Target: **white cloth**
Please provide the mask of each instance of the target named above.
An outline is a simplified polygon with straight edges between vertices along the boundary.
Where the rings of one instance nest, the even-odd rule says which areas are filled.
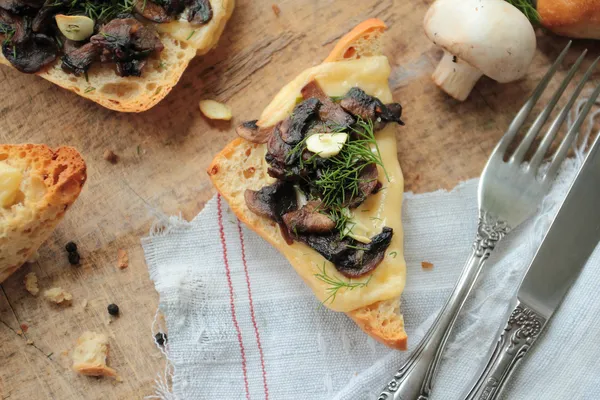
[[[470,251],[477,224],[476,180],[471,180],[448,192],[441,191],[419,195],[407,194],[403,206],[407,282],[401,305],[409,338],[408,352],[393,351],[369,338],[343,314],[333,312],[321,306],[284,258],[262,239],[239,223],[222,198],[214,197],[192,222],[173,217],[159,221],[149,236],[142,240],[150,275],[160,296],[160,309],[165,315],[168,332],[165,354],[169,360],[167,371],[157,379],[156,398],[172,400],[221,399],[319,400],[323,399],[352,400],[374,399],[421,339],[450,293]],[[460,316],[447,346],[434,386],[431,400],[459,400],[478,373],[500,325],[504,323],[508,303],[564,196],[582,158],[579,152],[576,158],[566,162],[550,194],[544,201],[537,215],[505,238],[487,263],[475,288]],[[503,396],[504,400],[563,400],[600,398],[600,376],[598,372],[600,317],[600,252],[598,247],[562,305],[517,372]],[[433,270],[423,270],[421,261],[434,263]],[[172,376],[172,390],[167,382]]]
[[[213,198],[194,220],[188,223],[175,218],[162,222],[143,243],[150,274],[160,295],[160,309],[165,314],[168,327],[167,354],[174,370],[172,394],[163,387],[158,397],[167,399],[373,399],[421,338],[449,294],[469,253],[476,226],[476,179],[460,185],[450,193],[441,191],[419,195],[407,194],[403,209],[408,277],[402,303],[409,340],[409,352],[392,351],[370,339],[345,316],[323,308],[280,254],[255,234],[241,226],[222,198]],[[446,351],[436,380],[432,400],[458,400],[476,374],[506,312],[507,302],[514,292],[575,172],[574,162],[570,162],[536,218],[510,234],[500,245],[484,269],[481,278],[460,317]],[[562,400],[600,398],[600,377],[598,373],[600,317],[600,251],[596,251],[546,331],[531,350],[504,397],[508,399],[543,399]],[[421,261],[434,263],[433,270],[423,270]]]

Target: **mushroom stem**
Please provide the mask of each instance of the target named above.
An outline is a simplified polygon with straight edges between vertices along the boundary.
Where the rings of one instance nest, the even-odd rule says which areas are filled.
[[[460,101],[464,101],[468,96],[477,82],[483,74],[482,72],[464,61],[456,57],[446,50],[442,59],[434,72],[432,77],[434,82],[443,90],[451,96]]]

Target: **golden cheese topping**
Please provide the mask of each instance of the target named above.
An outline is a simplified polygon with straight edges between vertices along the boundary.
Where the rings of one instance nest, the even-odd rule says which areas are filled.
[[[19,192],[19,190],[23,177],[19,169],[15,168],[4,162],[0,162],[0,207],[9,207],[14,203]]]
[[[178,20],[166,23],[154,24],[155,29],[161,33],[168,33],[175,39],[185,43],[198,50],[199,55],[203,54],[207,52],[216,45],[225,25],[225,21],[230,17],[233,11],[234,4],[234,0],[210,0],[213,13],[211,20],[207,24],[201,25],[195,25],[191,24],[183,17]]]
[[[321,273],[324,265],[328,277],[346,282],[365,282],[371,277],[368,284],[350,290],[344,286],[338,290],[334,302],[329,301],[324,304],[333,310],[347,312],[384,300],[400,296],[404,288],[406,267],[403,255],[403,231],[401,221],[401,211],[404,185],[402,172],[397,159],[397,148],[395,134],[397,127],[391,123],[375,134],[389,182],[383,169],[379,167],[379,178],[384,188],[376,194],[369,196],[365,202],[352,212],[360,232],[353,233],[371,237],[379,233],[385,225],[392,228],[394,233],[384,259],[371,274],[359,279],[350,280],[338,272],[333,264],[327,261],[318,253],[307,245],[297,242],[291,245],[284,245],[279,249],[291,261],[298,273],[311,288],[320,301],[325,301],[330,295],[332,285],[319,280],[315,275]],[[383,103],[392,103],[392,95],[388,85],[390,67],[386,57],[379,56],[347,61],[325,63],[307,70],[282,89],[264,111],[258,124],[264,127],[273,125],[286,118],[293,109],[303,86],[313,79],[317,80],[322,89],[330,96],[340,96],[345,94],[353,87],[358,86],[368,94],[378,97]]]

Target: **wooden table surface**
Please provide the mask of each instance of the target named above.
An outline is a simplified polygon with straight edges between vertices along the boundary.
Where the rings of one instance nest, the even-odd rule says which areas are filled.
[[[399,157],[406,179],[406,191],[422,192],[452,187],[462,180],[478,176],[492,148],[546,68],[566,43],[566,39],[539,34],[538,51],[526,78],[518,82],[500,85],[484,77],[466,102],[460,103],[442,94],[429,78],[441,53],[422,33],[422,18],[431,0],[364,0],[359,2],[339,0],[237,0],[237,7],[217,48],[207,56],[194,60],[172,92],[152,110],[141,114],[121,114],[105,109],[34,76],[22,74],[4,67],[0,68],[0,142],[76,146],[88,164],[88,180],[82,194],[48,242],[40,250],[39,261],[25,266],[0,286],[0,395],[2,399],[139,399],[153,393],[154,380],[165,364],[150,332],[159,299],[147,271],[140,243],[158,214],[179,214],[191,220],[215,193],[204,170],[213,155],[235,136],[233,127],[241,121],[257,117],[282,84],[307,67],[320,63],[339,37],[365,18],[380,17],[390,26],[385,49],[392,65],[391,84],[396,100],[403,104],[406,126],[398,130]],[[111,346],[109,364],[123,376],[123,382],[78,376],[70,370],[69,351],[80,334],[87,329],[109,334]],[[42,289],[58,285],[73,293],[73,307],[55,307],[26,293],[22,282],[26,272],[36,271]],[[228,104],[235,110],[233,123],[214,123],[200,116],[198,100],[209,97]],[[83,264],[78,268],[69,266],[63,245],[71,240],[78,242]],[[122,272],[115,268],[118,248],[128,250],[130,267]],[[108,325],[107,304],[116,303],[121,307],[121,317]],[[118,153],[119,162],[114,165],[102,159],[106,148]],[[579,51],[592,42],[577,42],[566,64],[571,64]],[[276,1],[282,13],[276,18],[271,7]],[[30,327],[24,335],[17,334],[23,322]]]

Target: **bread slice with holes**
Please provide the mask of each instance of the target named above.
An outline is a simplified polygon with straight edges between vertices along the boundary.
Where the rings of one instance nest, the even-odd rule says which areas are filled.
[[[113,64],[93,63],[86,76],[76,76],[63,71],[60,59],[36,74],[55,84],[112,110],[124,112],[141,112],[150,109],[164,98],[177,83],[192,59],[206,53],[215,47],[234,9],[234,0],[209,0],[213,10],[213,17],[208,23],[199,27],[194,27],[186,21],[181,20],[160,24],[152,24],[157,30],[164,49],[158,56],[149,58],[147,64],[142,71],[141,77],[118,77]],[[7,59],[0,53],[0,63],[11,66]]]
[[[273,182],[272,178],[267,174],[265,158],[266,146],[238,138],[226,146],[214,159],[208,169],[208,173],[213,183],[239,219],[279,250],[290,262],[298,274],[313,291],[317,298],[334,311],[344,312],[363,330],[377,340],[392,348],[405,350],[407,346],[407,338],[404,328],[404,321],[400,311],[400,297],[405,281],[405,264],[403,256],[403,236],[400,213],[403,190],[403,180],[397,157],[395,127],[390,125],[376,134],[386,169],[391,178],[386,189],[370,197],[361,207],[383,210],[380,216],[387,219],[386,224],[394,229],[394,235],[385,258],[371,274],[369,283],[365,286],[349,290],[341,290],[332,302],[327,301],[330,292],[327,285],[315,277],[322,266],[333,279],[348,280],[318,253],[306,245],[296,242],[290,245],[285,242],[277,225],[270,220],[252,213],[245,204],[244,193],[246,189],[257,190]],[[386,26],[381,20],[372,19],[362,23],[341,39],[324,63],[305,71],[280,91],[264,111],[257,125],[262,128],[270,127],[287,117],[294,107],[303,86],[315,78],[325,92],[332,97],[342,95],[355,85],[385,102],[391,102],[392,98],[388,83],[390,68],[387,58],[381,55],[381,38]]]
[[[3,281],[33,256],[42,243],[48,238],[67,211],[77,198],[86,180],[86,165],[83,159],[75,149],[70,147],[63,147],[53,150],[45,145],[24,144],[26,145],[0,145],[0,282]]]

